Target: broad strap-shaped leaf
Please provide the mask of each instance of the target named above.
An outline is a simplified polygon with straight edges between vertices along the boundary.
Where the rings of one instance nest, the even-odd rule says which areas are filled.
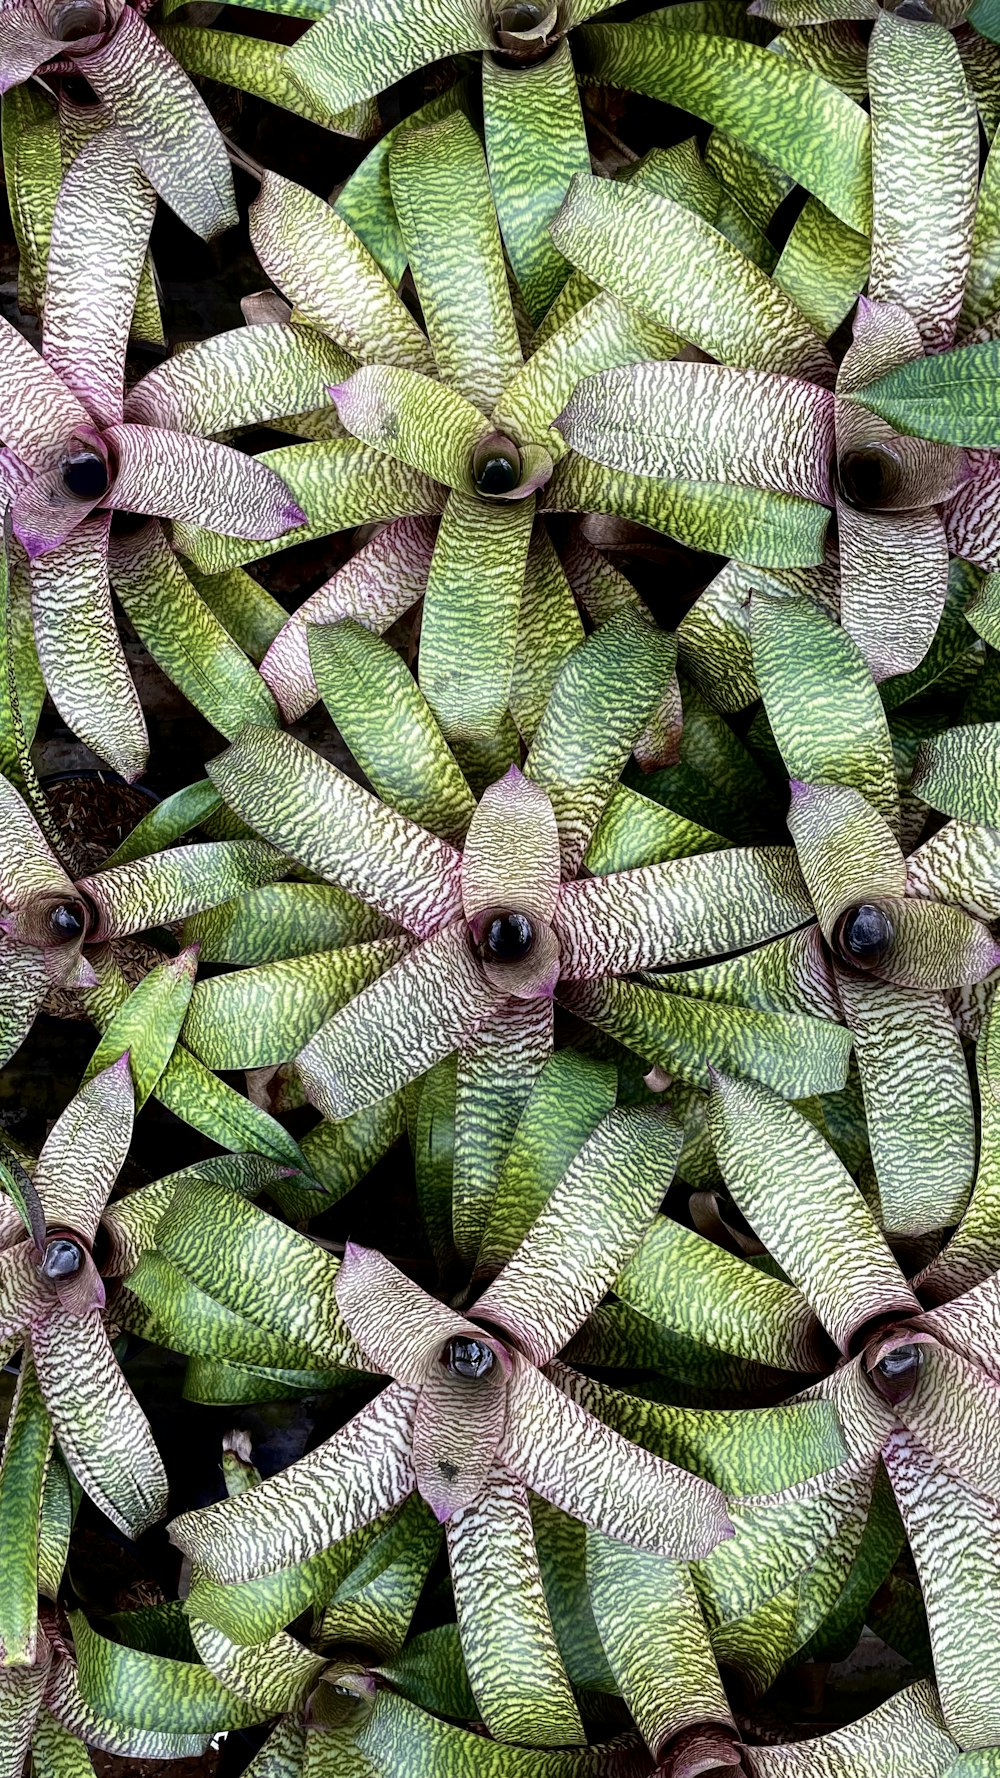
[[[760,1271],[705,1238],[662,1216],[655,1223],[613,1285],[617,1297],[651,1320],[691,1337],[696,1343],[785,1370],[815,1371],[822,1362],[822,1345],[812,1308],[799,1291],[789,1284]]]
[[[716,1727],[720,1731],[716,1751],[722,1752],[730,1740],[737,1747],[737,1734],[691,1577],[683,1565],[634,1549],[594,1531],[588,1531],[586,1549],[587,1580],[596,1623],[616,1681],[654,1757],[660,1757],[685,1729]]]
[[[31,1666],[4,1668],[0,1674],[0,1724],[3,1730],[3,1747],[0,1756],[0,1773],[3,1778],[22,1778],[25,1762],[32,1747],[37,1715],[42,1707],[44,1692],[48,1683],[52,1656],[50,1646],[44,1638],[37,1657]]]
[[[1000,1605],[992,1580],[1000,1538],[995,1501],[952,1476],[913,1434],[901,1429],[890,1436],[883,1454],[917,1567],[927,1611],[937,1681],[943,1712],[950,1731],[966,1745],[995,1746],[1000,1739],[1000,1703],[991,1685],[982,1683],[979,1652],[990,1645],[998,1633]]]
[[[786,568],[821,563],[829,514],[822,506],[799,497],[735,485],[684,481],[665,482],[610,469],[572,453],[561,461],[539,497],[539,511],[613,513],[659,530],[690,546],[729,555],[767,567]]]
[[[882,815],[894,832],[899,828],[899,800],[891,742],[885,713],[863,658],[849,635],[815,601],[794,597],[771,598],[765,591],[754,591],[750,604],[753,666],[770,724],[789,777],[801,782],[843,784],[855,789]]]
[[[234,1313],[312,1352],[313,1365],[362,1369],[361,1355],[337,1308],[334,1293],[339,1263],[319,1245],[254,1205],[227,1181],[210,1181],[187,1175],[180,1183],[156,1231],[156,1250],[192,1283]],[[270,1300],[265,1282],[279,1271],[288,1284],[288,1294],[279,1302]]]
[[[201,779],[173,793],[151,808],[125,837],[106,862],[110,865],[118,865],[165,849],[200,825],[202,820],[221,807],[221,799],[208,779]]]
[[[464,1765],[479,1778],[641,1778],[648,1769],[648,1755],[636,1737],[620,1737],[593,1746],[546,1750],[498,1742],[440,1719],[388,1690],[378,1691],[372,1711],[356,1730],[354,1746],[372,1761],[364,1770],[364,1778],[377,1769],[419,1772],[429,1778],[444,1778]],[[333,1748],[330,1765],[317,1778],[339,1778],[346,1772],[343,1751]]]
[[[318,689],[344,741],[377,794],[401,814],[415,821],[452,845],[460,845],[477,808],[474,797],[414,679],[401,656],[360,623],[346,619],[336,624],[307,625],[308,654]]]
[[[841,621],[860,648],[876,681],[914,670],[924,658],[938,628],[947,593],[948,547],[941,515],[931,507],[902,512],[880,513],[850,507],[838,497],[836,506],[842,579]]]
[[[887,1234],[919,1234],[958,1222],[968,1201],[975,1159],[974,1121],[967,1067],[945,996],[931,990],[909,990],[843,973],[837,981],[845,1017],[853,1038],[861,1076],[873,1161],[878,1182],[882,1224]]]
[[[534,527],[527,557],[510,694],[510,712],[524,741],[530,744],[562,666],[569,654],[584,640],[585,633],[572,588],[545,526],[539,524]]]
[[[185,920],[184,937],[199,944],[201,961],[255,964],[293,959],[393,935],[392,924],[364,903],[332,885],[300,882],[279,882],[240,892],[238,897]]]
[[[942,1468],[975,1491],[996,1499],[1000,1492],[1000,1452],[996,1432],[999,1382],[947,1345],[933,1340],[919,1344],[920,1361],[913,1392],[895,1408],[899,1419]],[[948,1310],[937,1311],[937,1320],[945,1319]],[[892,1345],[886,1340],[885,1351],[892,1351]]]
[[[812,906],[792,848],[757,848],[715,851],[564,885],[554,923],[560,943],[561,977],[565,980],[584,980],[606,974],[625,975],[743,949],[770,939],[811,919]]]
[[[1000,1171],[1000,1014],[992,1001],[977,1044],[977,1068],[980,1110],[980,1138],[978,1164],[973,1190],[966,1211],[949,1242],[921,1273],[920,1281],[925,1293],[924,1300],[951,1297],[983,1282],[1000,1267],[1000,1208],[997,1201]]]
[[[506,66],[490,55],[482,58],[484,126],[491,184],[506,251],[529,316],[537,325],[564,283],[570,269],[552,238],[549,226],[575,173],[589,173],[590,161],[588,144],[569,44],[564,40],[523,79],[523,69]]]
[[[513,766],[506,776],[487,788],[473,814],[463,854],[462,873],[463,911],[475,938],[480,938],[483,918],[501,909],[514,908],[524,912],[533,923],[550,924],[559,898],[559,841],[554,812],[545,791]]]
[[[120,641],[112,608],[107,562],[110,514],[103,514],[76,528],[56,552],[35,559],[31,566],[31,604],[39,661],[47,688],[59,712],[74,734],[130,782],[139,776],[147,760],[148,746],[145,720]]]
[[[715,1074],[710,1095],[709,1125],[727,1190],[787,1277],[808,1297],[822,1323],[843,1352],[849,1352],[862,1327],[884,1317],[919,1315],[920,1305],[905,1280],[855,1183],[816,1127],[798,1109],[759,1084]],[[818,1248],[815,1229],[822,1224],[824,1241]]]
[[[347,438],[287,446],[254,459],[279,475],[310,521],[278,536],[250,541],[174,522],[174,544],[200,568],[214,575],[311,538],[321,537],[349,526],[405,516],[437,513],[444,503],[445,491],[390,459]]]
[[[126,1003],[105,1029],[85,1071],[84,1084],[127,1053],[135,1096],[135,1110],[141,1109],[158,1082],[174,1049],[194,987],[197,964],[197,946],[189,946],[169,961],[154,966],[137,985]]]
[[[273,698],[259,674],[196,589],[158,524],[152,521],[134,533],[110,539],[109,566],[113,587],[132,625],[157,664],[214,728],[231,740],[249,723],[277,726],[277,713]]]
[[[592,1528],[648,1551],[687,1560],[702,1557],[732,1533],[722,1494],[709,1483],[667,1463],[598,1422],[541,1373],[516,1356],[509,1384],[508,1427],[500,1458],[532,1490]]]
[[[113,1641],[95,1631],[81,1611],[68,1613],[73,1634],[81,1695],[94,1711],[128,1729],[165,1731],[172,1734],[204,1735],[246,1726],[263,1718],[265,1711],[245,1702],[233,1689],[226,1689],[205,1665]]]
[[[925,358],[918,358],[888,369],[864,387],[861,397],[865,405],[900,432],[945,443],[989,450],[995,445],[995,391],[1000,368],[1000,341],[989,340]]]
[[[998,792],[998,762],[1000,758],[1000,723],[983,723],[969,726],[959,726],[929,739],[921,745],[911,783],[921,800],[944,813],[968,822],[980,822],[992,827],[1000,827],[1000,796]]]
[[[356,105],[334,115],[325,104],[314,102],[286,68],[286,45],[222,30],[212,30],[181,26],[160,28],[159,38],[188,72],[233,87],[304,118],[324,128],[335,130],[364,140],[378,129],[378,109],[372,102]]]
[[[482,744],[498,734],[509,703],[525,572],[534,518],[535,498],[490,502],[456,488],[447,499],[428,571],[421,627],[420,676],[424,693],[448,742]]]
[[[903,1689],[866,1716],[822,1736],[783,1744],[747,1748],[743,1756],[753,1778],[842,1778],[867,1778],[876,1765],[886,1778],[950,1778],[965,1770],[956,1746],[945,1725],[937,1692],[931,1680],[922,1680]],[[974,1766],[967,1778],[978,1778]]]
[[[132,387],[125,400],[123,417],[127,422],[185,432],[195,431],[208,435],[326,406],[329,385],[349,376],[353,366],[351,358],[312,326],[246,326],[217,334],[159,365]]]
[[[362,242],[331,206],[314,194],[266,169],[250,212],[250,237],[256,254],[266,273],[293,304],[297,317],[320,330],[354,358],[432,372],[435,359],[426,338]]]
[[[488,434],[489,426],[484,414],[455,389],[437,378],[395,366],[374,364],[361,367],[331,391],[341,423],[351,435],[373,448],[391,454],[423,474],[452,487],[472,492],[472,460],[477,444]]]
[[[431,1361],[437,1358],[450,1339],[480,1339],[482,1330],[424,1291],[378,1251],[349,1242],[336,1280],[337,1305],[352,1334],[371,1362],[372,1368],[416,1389],[422,1387]]]
[[[121,421],[125,352],[156,199],[121,133],[104,128],[79,152],[63,180],[53,222],[44,308],[43,345],[45,358],[100,426],[109,426]],[[168,60],[144,25],[130,12],[135,24],[150,40],[158,56]],[[118,32],[131,30],[123,14]]]
[[[553,1053],[534,1083],[505,1156],[492,1201],[477,1261],[477,1272],[487,1273],[505,1264],[521,1244],[584,1144],[614,1105],[617,1091],[617,1076],[612,1064],[600,1062],[568,1048]]]
[[[830,391],[795,377],[720,365],[673,360],[608,369],[580,384],[558,420],[558,429],[572,449],[613,469],[641,477],[741,484],[831,504],[830,462],[833,445],[833,398]]]
[[[407,74],[444,57],[469,53],[489,47],[490,37],[479,8],[460,4],[443,16],[428,0],[422,0],[401,17],[394,0],[379,0],[375,9],[363,0],[340,0],[306,32],[286,58],[291,72],[307,92],[315,95],[336,112],[378,93]]]
[[[836,218],[818,199],[809,198],[797,216],[772,273],[775,282],[786,292],[823,338],[828,338],[846,318],[859,292],[863,289],[869,273],[870,251],[868,239]]]
[[[475,1307],[477,1317],[508,1331],[517,1345],[534,1363],[544,1365],[565,1345],[601,1299],[647,1229],[670,1184],[680,1150],[682,1131],[663,1106],[622,1107],[609,1111],[577,1153],[521,1243]]]
[[[5,316],[0,331],[0,436],[21,462],[34,469],[47,469],[58,446],[78,429],[92,424],[88,409],[63,379],[62,374],[47,363]]]
[[[852,1033],[826,1020],[798,1014],[779,1014],[728,1004],[718,1004],[609,977],[588,982],[566,982],[558,988],[558,1002],[623,1044],[650,1065],[656,1062],[664,1071],[703,1088],[708,1065],[763,1081],[785,1096],[798,1099],[816,1092],[835,1092],[845,1085]]]
[[[556,814],[564,879],[573,877],[578,870],[594,830],[632,747],[672,679],[676,655],[674,640],[655,630],[632,612],[622,610],[577,648],[562,668],[528,754],[524,774],[545,789]]]
[[[524,999],[512,997],[498,1002],[484,1021],[462,1036],[458,1043],[450,1217],[452,1239],[463,1261],[471,1266],[483,1236],[488,1213],[514,1133],[532,1088],[553,1051],[554,1033],[553,1001],[545,993]],[[491,973],[497,981],[504,972],[499,967]]]
[[[226,147],[206,104],[172,56],[135,11],[124,9],[113,34],[92,54],[78,59],[77,66],[106,105],[147,179],[185,223],[205,240],[234,225],[238,219]]]
[[[121,1057],[85,1083],[56,1121],[41,1151],[32,1177],[50,1227],[67,1227],[89,1243],[93,1241],[103,1209],[126,1158],[132,1134],[135,1100],[127,1058]]]
[[[455,111],[436,122],[395,135],[389,153],[389,175],[393,201],[439,375],[488,415],[522,360],[509,292],[500,234],[483,150],[464,112]],[[366,16],[365,31],[371,32],[371,19]]]
[[[120,1370],[99,1312],[76,1316],[53,1304],[45,1315],[34,1318],[28,1344],[43,1397],[61,1451],[71,1471],[96,1504],[126,1536],[135,1538],[165,1513],[167,1502],[167,1479],[149,1424]]]
[[[647,21],[640,32],[623,25],[597,26],[583,31],[586,65],[599,81],[639,92],[694,113],[758,152],[811,192],[848,226],[868,234],[871,220],[870,173],[870,133],[868,121],[853,100],[820,77],[759,46],[727,37],[677,29],[671,21]]]
[[[913,853],[907,863],[907,887],[910,894],[924,898],[956,901],[982,919],[993,920],[1000,914],[1000,842],[994,829],[954,820],[947,823]]]
[[[365,900],[419,936],[435,932],[461,908],[461,855],[434,835],[389,808],[309,748],[285,733],[249,727],[232,748],[208,765],[209,775],[231,808],[281,851]]]
[[[4,1669],[30,1667],[38,1658],[39,1529],[44,1485],[53,1447],[53,1435],[32,1364],[25,1355],[22,1361],[4,1439],[0,1475],[0,1551],[5,1577],[0,1618],[0,1646]]]
[[[798,1401],[773,1408],[719,1410],[679,1407],[633,1395],[577,1372],[557,1361],[546,1367],[546,1374],[567,1394],[636,1443],[644,1445],[673,1462],[712,1481],[726,1493],[742,1494],[755,1489],[777,1492],[813,1475],[833,1468],[844,1459],[845,1451],[833,1405],[826,1401]]]
[[[380,636],[423,595],[437,530],[433,519],[414,517],[395,520],[379,529],[323,586],[310,596],[285,623],[261,662],[261,671],[288,721],[297,720],[319,697],[310,662],[307,629],[351,619]]]
[[[970,255],[979,166],[977,110],[952,38],[943,30],[927,32],[908,19],[892,13],[877,17],[867,61],[871,101],[873,207],[870,297],[902,304],[917,321],[926,350],[935,353],[953,344]]]
[[[269,846],[254,840],[223,840],[178,847],[112,867],[79,881],[77,888],[97,910],[97,922],[87,940],[95,943],[177,920],[228,899],[245,888],[252,888],[281,874],[286,862]]]
[[[824,936],[829,940],[837,919],[844,908],[867,901],[901,897],[906,885],[906,866],[897,840],[884,818],[857,789],[841,784],[792,782],[788,825]]]
[[[184,1044],[210,1068],[224,1071],[275,1067],[292,1061],[326,1021],[406,954],[406,941],[389,939],[270,963],[201,981],[195,989],[183,1028]]]
[[[390,1095],[445,1057],[485,1022],[506,997],[489,983],[471,952],[464,920],[444,926],[384,974],[325,1023],[298,1055],[297,1068],[311,1102],[329,1118],[340,1119]]]
[[[582,1743],[585,1735],[555,1640],[540,1574],[525,1486],[499,1461],[491,1470],[481,1496],[449,1521],[447,1532],[449,1558],[464,1660],[479,1711],[492,1735],[537,1747]]]
[[[117,458],[117,472],[108,501],[114,508],[178,521],[243,538],[277,538],[305,522],[306,516],[280,478],[263,461],[215,442],[159,428],[129,424],[108,428],[107,439]]]
[[[54,901],[74,898],[74,884],[53,854],[35,816],[17,789],[6,777],[0,776],[0,815],[3,825],[3,843],[0,849],[0,895],[7,910],[29,912],[33,900]],[[43,945],[48,934],[40,930],[33,935],[39,945]]]
[[[833,369],[825,346],[788,297],[744,254],[690,207],[647,189],[637,181],[623,183],[581,174],[575,180],[553,226],[553,238],[565,256],[603,288],[722,362],[763,371],[784,372],[832,385]]]
[[[416,1403],[415,1391],[392,1383],[325,1443],[248,1493],[197,1512],[184,1513],[171,1527],[171,1538],[202,1568],[218,1580],[230,1583],[244,1581],[303,1561],[402,1501],[415,1485],[411,1452],[410,1426]]]

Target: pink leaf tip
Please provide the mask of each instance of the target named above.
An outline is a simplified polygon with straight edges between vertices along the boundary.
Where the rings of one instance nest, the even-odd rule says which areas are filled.
[[[803,781],[796,779],[789,779],[789,788],[790,796],[793,802],[797,800],[808,791],[808,785]]]
[[[120,1077],[128,1075],[130,1071],[130,1048],[126,1048],[116,1062],[110,1065],[109,1069],[109,1073],[118,1075]]]
[[[291,500],[282,510],[282,515],[290,529],[308,523],[308,514],[295,502]]]
[[[327,386],[327,392],[330,397],[336,406],[338,406],[345,393],[347,386],[347,379],[344,382],[334,385]]]

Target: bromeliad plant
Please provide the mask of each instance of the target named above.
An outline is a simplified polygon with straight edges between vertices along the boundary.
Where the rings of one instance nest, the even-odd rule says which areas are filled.
[[[637,476],[615,476],[567,453],[549,426],[581,374],[679,347],[680,340],[611,297],[598,295],[523,362],[482,148],[462,113],[453,111],[428,127],[395,132],[386,155],[403,247],[421,302],[425,335],[343,219],[312,195],[266,172],[251,214],[251,234],[262,265],[294,305],[293,315],[325,334],[341,366],[329,382],[344,388],[343,415],[308,412],[316,398],[305,380],[284,424],[318,441],[265,454],[310,512],[311,526],[283,540],[292,543],[361,521],[391,521],[297,611],[270,647],[261,668],[289,721],[302,714],[317,695],[304,639],[306,623],[352,617],[383,632],[422,596],[421,681],[440,726],[483,783],[494,775],[516,729],[529,742],[559,667],[584,634],[575,599],[596,623],[620,607],[642,608],[626,577],[575,547],[561,565],[539,513],[601,510],[626,514],[690,541],[783,560],[801,550],[799,503],[773,494],[748,499],[744,490],[654,484]],[[254,341],[235,333],[192,351],[143,380],[137,411],[158,425],[192,425],[196,368],[253,392]],[[215,575],[265,553],[183,528],[176,540],[199,568]],[[683,193],[691,167],[690,144],[645,162],[635,176]],[[649,767],[669,759],[674,726],[671,707],[657,713],[639,755]],[[489,462],[497,490],[475,486]],[[248,420],[278,413],[261,402]],[[447,230],[449,252],[438,252],[439,231]],[[550,474],[550,451],[563,459]],[[814,336],[811,353],[827,360]]]
[[[0,904],[0,1054],[6,1062],[19,1046],[52,987],[87,989],[98,985],[97,963],[116,939],[175,921],[229,899],[235,891],[279,877],[287,866],[273,850],[253,840],[212,842],[173,849],[121,864],[74,882],[55,855],[27,804],[6,779],[0,776]]]
[[[867,391],[896,367],[953,346],[972,249],[978,167],[977,124],[955,47],[947,35],[885,12],[877,19],[868,56],[872,94],[874,215],[869,297],[858,304],[852,345],[842,360],[834,391],[804,379],[794,366],[766,362],[773,336],[760,324],[755,339],[726,340],[721,315],[761,278],[753,266],[730,255],[712,302],[695,311],[690,287],[697,268],[681,257],[664,258],[651,301],[635,278],[645,251],[644,225],[673,233],[674,219],[654,199],[593,180],[578,180],[553,231],[567,255],[616,293],[668,323],[677,315],[686,338],[722,359],[722,363],[658,363],[607,371],[580,386],[557,424],[572,447],[611,466],[657,477],[696,475],[781,491],[836,511],[842,620],[879,679],[911,670],[924,658],[940,620],[947,588],[948,551],[992,568],[997,550],[992,516],[997,462],[987,449],[969,457],[931,432],[919,439],[899,434],[867,403]],[[922,160],[917,190],[915,164],[896,152],[894,131],[922,117],[929,82],[948,125],[929,139],[929,152],[939,169],[933,206],[921,202],[929,167]]]
[[[207,521],[237,534],[282,534],[304,517],[279,478],[262,464],[221,444],[124,419],[124,354],[156,198],[115,130],[108,127],[84,147],[63,181],[52,229],[40,357],[7,320],[0,331],[3,371],[0,423],[3,480],[14,536],[28,555],[35,636],[42,671],[57,707],[76,733],[128,779],[136,777],[145,762],[148,746],[144,717],[121,647],[111,607],[111,584],[156,652],[184,654],[170,628],[171,602],[189,632],[192,606],[199,606],[157,523],[137,526],[133,515]],[[95,322],[93,293],[104,288],[110,262],[116,276]]]
[[[166,1511],[167,1479],[146,1418],[120,1371],[105,1324],[105,1287],[93,1250],[103,1211],[129,1149],[134,1115],[134,1096],[127,1054],[84,1085],[57,1121],[42,1150],[32,1178],[3,1166],[12,1202],[4,1207],[0,1284],[3,1305],[0,1338],[8,1355],[22,1348],[37,1377],[41,1397],[68,1466],[97,1505],[127,1536],[136,1537]]]
[[[214,1580],[235,1585],[301,1563],[418,1491],[447,1529],[453,1586],[470,1681],[481,1714],[494,1735],[535,1746],[579,1743],[584,1735],[553,1636],[537,1567],[527,1489],[620,1540],[683,1559],[707,1553],[730,1529],[720,1492],[604,1427],[544,1375],[544,1367],[595,1305],[661,1199],[676,1160],[679,1132],[661,1107],[611,1111],[508,1263],[464,1316],[433,1299],[378,1253],[349,1246],[342,1265],[285,1231],[284,1244],[311,1297],[335,1291],[316,1315],[299,1297],[296,1318],[325,1326],[327,1355],[395,1380],[331,1439],[280,1475],[233,1500],[177,1520],[172,1535]],[[211,1271],[230,1301],[233,1285],[200,1240],[196,1220],[180,1205],[161,1223],[156,1249],[191,1282]],[[249,1266],[238,1289],[244,1315],[258,1326],[271,1317],[263,1275],[254,1271],[250,1241],[243,1241]],[[133,1272],[129,1287],[159,1318],[165,1306],[154,1255]],[[574,1225],[566,1215],[585,1201],[588,1214]]]
[[[730,1009],[719,1019],[705,1001],[658,993],[629,979],[636,973],[752,946],[806,922],[811,906],[790,847],[741,847],[585,879],[578,874],[628,753],[673,669],[673,646],[635,617],[621,613],[581,645],[562,669],[522,771],[515,764],[476,800],[404,664],[377,639],[353,624],[314,629],[313,663],[334,712],[381,800],[286,734],[249,730],[209,771],[229,807],[282,852],[357,897],[394,924],[395,934],[325,956],[263,966],[197,985],[185,1023],[183,1041],[212,1068],[256,1067],[293,1060],[310,1099],[330,1118],[341,1119],[374,1105],[457,1050],[463,1169],[456,1185],[455,1232],[463,1257],[474,1258],[492,1181],[526,1095],[553,1046],[553,999],[662,1069],[700,1080],[706,1059],[725,1059],[794,1094],[836,1089],[845,1078],[850,1037],[825,1019]]]
[[[885,1228],[898,1236],[940,1229],[957,1221],[969,1195],[976,1146],[969,1073],[952,1015],[949,990],[990,978],[997,965],[996,942],[988,922],[997,916],[1000,856],[994,831],[951,822],[906,859],[899,842],[901,806],[886,715],[863,660],[844,630],[808,600],[754,593],[749,607],[754,669],[781,761],[792,783],[788,822],[818,923],[741,959],[678,978],[678,988],[756,1006],[804,1011],[844,1021],[852,1034],[865,1102],[868,1135]]]
[[[995,1598],[987,1577],[996,1561],[998,1470],[996,1333],[1000,1276],[996,1271],[938,1308],[926,1309],[900,1269],[856,1184],[816,1128],[797,1110],[756,1084],[718,1075],[712,1080],[709,1123],[727,1190],[793,1284],[802,1290],[840,1355],[839,1366],[819,1390],[836,1404],[849,1450],[871,1469],[881,1457],[891,1480],[921,1579],[942,1705],[950,1730],[964,1747],[992,1747],[1000,1735],[995,1694],[983,1681],[975,1652],[995,1625]],[[826,1238],[818,1250],[813,1235],[817,1216],[825,1218]]]

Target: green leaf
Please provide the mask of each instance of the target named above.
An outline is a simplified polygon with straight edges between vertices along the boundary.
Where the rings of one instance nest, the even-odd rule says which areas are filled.
[[[343,185],[333,207],[368,249],[392,285],[398,286],[406,269],[407,255],[393,205],[389,174],[389,155],[395,134],[431,122],[455,109],[462,101],[463,87],[456,86],[411,113],[379,140]]]
[[[0,1655],[4,1668],[30,1665],[36,1656],[39,1577],[38,1543],[44,1486],[53,1445],[53,1435],[31,1360],[23,1358],[5,1435],[0,1470],[0,1560],[4,1577],[0,1609]]]
[[[623,183],[583,176],[576,179],[553,227],[554,239],[568,258],[606,290],[723,363],[738,367],[792,374],[832,385],[833,364],[817,333],[782,290],[689,204],[656,194],[638,181]]]
[[[135,1095],[135,1107],[138,1112],[154,1090],[170,1060],[191,998],[197,970],[197,948],[191,945],[173,959],[153,967],[138,984],[104,1030],[84,1073],[82,1085],[127,1052]]]
[[[817,502],[767,489],[718,483],[660,479],[608,468],[573,453],[557,462],[552,478],[538,497],[539,511],[612,513],[660,531],[689,546],[767,568],[790,568],[822,562],[829,511]]]
[[[898,833],[900,815],[894,760],[884,709],[863,657],[847,633],[813,601],[789,598],[774,599],[755,592],[750,603],[754,668],[771,727],[789,777],[809,783],[837,783],[858,790]]]
[[[250,574],[238,567],[218,575],[207,575],[190,563],[187,569],[188,577],[203,601],[243,652],[258,666],[287,619],[288,613]]]
[[[862,388],[852,400],[871,410],[904,434],[971,447],[995,448],[1000,424],[1000,340],[993,340],[911,360]]]
[[[455,489],[445,507],[427,579],[421,627],[420,672],[422,690],[448,742],[481,743],[498,734],[509,702],[514,668],[518,622],[535,505],[534,498],[492,503]]]
[[[400,812],[454,845],[461,844],[475,809],[475,799],[406,663],[396,651],[352,619],[335,624],[309,626],[308,634],[310,660],[318,689],[345,743],[376,793]]]
[[[867,60],[871,107],[873,207],[870,294],[872,299],[902,305],[916,323],[926,351],[935,355],[952,344],[961,307],[973,230],[979,168],[979,135],[975,99],[970,91],[954,37],[945,29],[924,33],[909,18],[890,12],[876,18]]]
[[[617,1080],[613,1067],[568,1049],[551,1056],[536,1080],[520,1118],[499,1177],[477,1261],[477,1273],[488,1273],[504,1265],[521,1243],[575,1155],[616,1100]]]
[[[569,270],[548,229],[575,173],[590,173],[590,156],[569,44],[564,38],[552,56],[527,70],[504,66],[489,55],[482,62],[484,126],[491,184],[507,255],[532,322],[540,321],[564,283]]]
[[[851,1032],[824,1020],[793,1014],[780,1014],[708,1002],[612,978],[597,982],[559,984],[559,1002],[590,1021],[645,1060],[698,1086],[706,1086],[708,1063],[761,1081],[783,1095],[796,1100],[816,1092],[836,1091],[845,1084],[851,1042]]]
[[[149,856],[168,847],[201,824],[204,818],[220,806],[222,800],[209,779],[202,779],[181,789],[154,806],[149,813],[141,819],[107,860],[104,869]]]
[[[640,92],[702,117],[766,157],[820,200],[846,225],[867,235],[871,225],[871,169],[870,124],[858,105],[827,81],[754,44],[672,28],[653,19],[638,32],[628,25],[600,25],[582,31],[588,69],[598,81]]]
[[[378,127],[378,110],[373,104],[352,106],[338,113],[331,112],[325,103],[316,101],[288,70],[286,46],[226,31],[207,30],[189,26],[169,26],[160,32],[161,40],[189,73],[240,89],[328,129],[359,136],[373,135]]]
[[[131,1728],[160,1730],[188,1734],[211,1734],[261,1721],[261,1713],[226,1691],[206,1668],[199,1664],[155,1655],[111,1641],[95,1632],[81,1611],[68,1613],[73,1634],[81,1692],[92,1709]]]
[[[158,1083],[155,1095],[170,1111],[224,1149],[267,1154],[308,1175],[308,1168],[299,1147],[275,1119],[213,1074],[179,1042]],[[99,1030],[103,1031],[128,997],[128,983],[111,959],[102,961],[98,988],[84,992],[85,1005]]]
[[[297,958],[390,936],[394,929],[380,914],[335,885],[282,882],[248,889],[239,896],[189,918],[183,928],[185,943],[198,942],[201,962],[256,964]]]
[[[406,953],[402,941],[386,939],[344,949],[278,961],[200,982],[193,993],[183,1028],[184,1043],[208,1066],[220,1070],[268,1067],[293,1060],[326,1021]]]
[[[1000,723],[990,723],[956,727],[923,743],[918,754],[911,785],[922,801],[944,813],[968,822],[1000,828],[1000,786],[998,782],[998,763],[1000,759]]]
[[[818,199],[809,197],[795,221],[773,271],[774,282],[784,290],[824,339],[828,339],[845,319],[865,285],[869,272],[870,250],[867,238],[838,220]]]
[[[525,774],[545,790],[555,810],[564,878],[575,876],[626,759],[669,684],[677,657],[674,640],[651,628],[631,611],[619,612],[574,651],[562,668],[535,734],[525,766]]]
[[[256,458],[283,478],[292,497],[309,516],[309,523],[270,540],[249,541],[175,523],[173,532],[178,549],[204,571],[214,575],[305,541],[356,525],[413,514],[440,512],[445,496],[443,489],[388,457],[348,438],[280,447]]]
[[[63,172],[58,111],[36,83],[28,81],[11,86],[3,95],[0,117],[2,124],[2,151],[8,201],[19,254],[18,277],[18,298],[21,309],[40,313],[43,306],[51,225]]]
[[[219,732],[232,740],[247,723],[276,726],[279,718],[273,696],[259,674],[197,594],[158,525],[148,526],[131,536],[114,539],[110,556],[113,585],[139,636],[163,671]]]
[[[393,201],[440,377],[488,415],[522,359],[508,287],[501,239],[482,147],[467,118],[459,110],[434,123],[396,135],[390,151],[389,166]],[[372,20],[366,13],[363,30],[371,42]],[[398,12],[392,30],[399,30]]]

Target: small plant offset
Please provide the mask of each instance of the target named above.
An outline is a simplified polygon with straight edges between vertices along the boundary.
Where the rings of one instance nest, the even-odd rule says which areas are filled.
[[[125,1778],[159,1763],[190,1778],[1000,1778],[1000,705],[1000,10],[993,0],[716,0],[654,7],[597,0],[261,0],[206,9],[176,0],[12,0],[0,6],[0,117],[8,281],[0,323],[0,1454],[0,1778]]]

